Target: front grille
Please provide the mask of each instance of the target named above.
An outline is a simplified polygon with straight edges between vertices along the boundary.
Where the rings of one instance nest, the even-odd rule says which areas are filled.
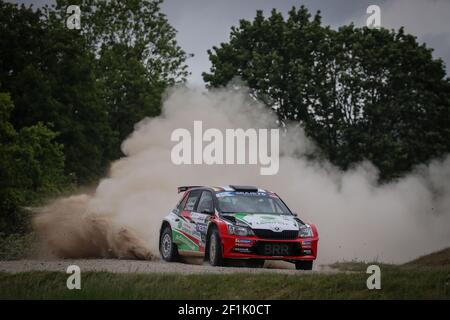
[[[276,232],[271,230],[265,229],[253,229],[253,231],[257,237],[264,239],[285,240],[292,240],[297,239],[298,235],[298,231],[294,230],[294,231],[289,230],[285,230],[280,232]]]
[[[268,256],[297,256],[301,254],[301,249],[298,243],[294,242],[269,242],[259,241],[254,245],[253,249],[256,254]]]

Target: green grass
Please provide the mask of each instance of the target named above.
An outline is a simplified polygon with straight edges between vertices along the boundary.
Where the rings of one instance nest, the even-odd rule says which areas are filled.
[[[446,267],[426,269],[422,268],[410,268],[406,270],[402,268],[386,269],[382,267],[381,290],[368,290],[366,286],[367,274],[363,272],[351,272],[335,274],[318,274],[288,275],[268,273],[258,274],[196,275],[164,274],[117,274],[102,272],[90,272],[82,273],[81,290],[67,290],[66,285],[67,274],[58,272],[31,272],[12,274],[0,273],[0,299],[450,299],[450,269]]]
[[[405,266],[450,266],[450,248],[448,248],[423,256],[405,264]]]
[[[403,265],[384,264],[377,262],[361,262],[355,261],[334,263],[331,267],[345,272],[334,274],[304,273],[297,275],[276,274],[270,273],[252,274],[244,273],[220,275],[142,274],[118,274],[103,272],[82,272],[81,290],[68,290],[66,286],[67,274],[59,272],[29,272],[13,274],[0,273],[0,299],[450,299],[450,249],[445,249],[419,258]],[[381,290],[368,290],[366,286],[367,275],[367,265],[375,264],[381,267]]]
[[[6,235],[0,234],[0,260],[14,260],[24,258],[32,254],[34,250],[34,244],[36,240],[36,235],[33,233],[28,233],[26,234],[14,234]]]
[[[338,262],[328,265],[332,268],[340,271],[359,272],[364,272],[366,271],[368,266],[373,265],[377,265],[384,270],[388,270],[390,271],[394,270],[398,270],[399,266],[391,264],[386,264],[378,262],[370,262],[350,261],[345,261],[341,262]]]
[[[416,271],[420,270],[424,272],[431,270],[436,270],[436,268],[445,270],[450,268],[450,248],[445,249],[422,256],[416,259],[401,265],[387,264],[374,261],[375,262],[363,262],[355,260],[356,261],[339,262],[329,265],[333,268],[342,271],[352,271],[361,272],[368,269],[366,268],[370,265],[377,265],[381,267],[386,271],[410,271],[408,270]]]

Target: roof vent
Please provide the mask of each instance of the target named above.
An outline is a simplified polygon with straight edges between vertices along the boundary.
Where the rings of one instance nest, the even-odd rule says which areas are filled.
[[[231,185],[229,186],[235,190],[235,191],[242,192],[258,192],[258,188],[254,186],[243,186]]]

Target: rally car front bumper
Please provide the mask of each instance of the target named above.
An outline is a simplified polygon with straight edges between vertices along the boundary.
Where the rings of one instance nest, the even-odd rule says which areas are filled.
[[[223,258],[234,259],[253,259],[280,260],[291,261],[296,260],[311,261],[316,259],[317,253],[318,237],[300,238],[291,240],[279,239],[265,239],[254,236],[245,237],[227,234],[222,236],[223,252]]]

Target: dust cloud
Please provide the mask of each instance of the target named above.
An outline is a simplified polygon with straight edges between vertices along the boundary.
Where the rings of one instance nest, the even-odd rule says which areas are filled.
[[[298,126],[289,125],[280,138],[280,170],[275,176],[261,176],[259,165],[173,165],[171,159],[171,151],[175,143],[170,140],[172,131],[179,128],[193,129],[193,120],[203,120],[203,129],[216,128],[221,130],[239,128],[276,128],[276,117],[272,112],[255,101],[245,92],[231,88],[206,92],[182,87],[171,89],[166,95],[161,117],[144,119],[135,126],[135,131],[121,144],[125,156],[112,164],[109,175],[100,182],[94,193],[87,195],[79,195],[57,200],[44,207],[34,220],[34,224],[45,246],[57,257],[107,257],[149,259],[158,255],[158,239],[161,220],[174,206],[179,198],[175,187],[182,185],[224,185],[231,184],[254,185],[276,192],[302,220],[316,225],[320,234],[318,263],[329,263],[342,260],[361,260],[399,263],[450,245],[450,158],[432,162],[427,166],[422,166],[401,180],[381,186],[377,184],[377,170],[369,163],[365,162],[348,171],[344,172],[326,162],[308,161],[305,155],[316,148]]]

